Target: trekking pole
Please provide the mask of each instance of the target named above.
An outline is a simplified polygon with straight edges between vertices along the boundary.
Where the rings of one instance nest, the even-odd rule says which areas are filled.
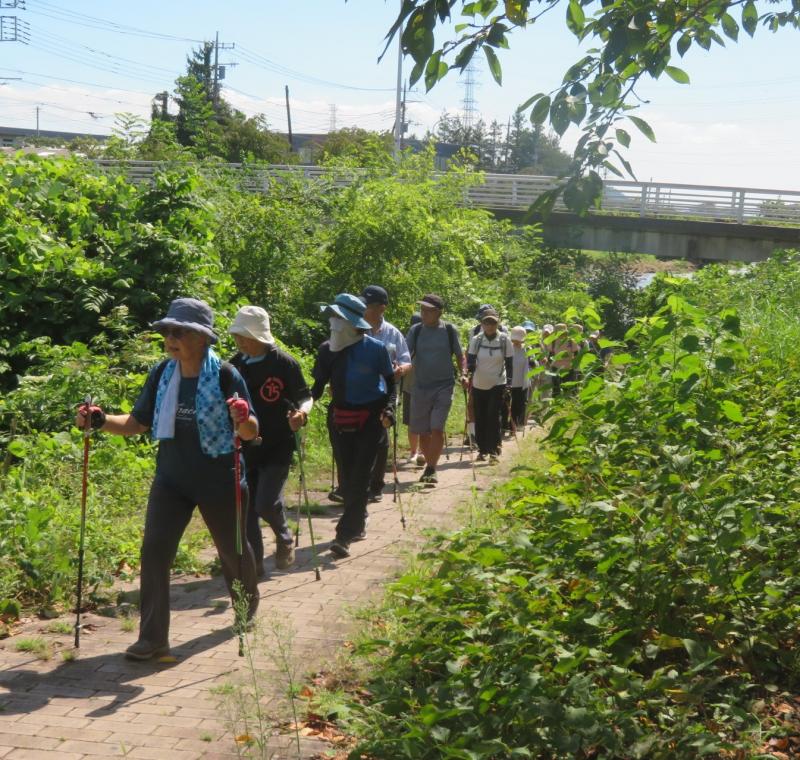
[[[400,517],[403,530],[406,530],[406,523],[402,501],[399,490],[399,483],[397,463],[397,420],[393,425],[393,476],[394,480],[393,485],[393,501],[398,504],[400,512]]]
[[[314,565],[315,576],[317,581],[321,580],[319,558],[317,552],[311,516],[310,506],[306,484],[304,462],[304,455],[302,441],[298,431],[294,431],[295,441],[298,453],[298,457],[300,472],[300,478],[301,488],[305,501],[306,514],[307,518]]]
[[[238,576],[242,597],[234,603],[235,618],[240,618],[234,622],[238,638],[238,653],[239,657],[244,657],[244,634],[245,622],[242,618],[244,593],[243,574],[242,498],[241,487],[241,440],[238,434],[238,425],[234,425],[234,434],[233,438],[234,448],[234,480],[236,515],[235,544],[235,550],[238,557]],[[238,393],[234,393],[234,401],[239,399]]]
[[[77,599],[74,645],[77,650],[80,646],[82,591],[85,544],[86,509],[88,486],[88,468],[91,431],[91,411],[92,399],[91,395],[87,395],[84,402],[86,410],[83,432],[84,445],[83,450],[83,461],[82,484],[80,530],[79,544],[78,571],[76,595]]]
[[[515,421],[512,414],[511,407],[511,398],[509,394],[506,398],[506,407],[508,412],[511,428],[515,442],[519,450],[519,440],[517,434],[517,430]]]
[[[476,481],[476,477],[475,464],[473,455],[472,436],[469,434],[469,444],[468,449],[473,481]],[[468,436],[468,422],[466,416],[466,412],[468,401],[467,389],[462,386],[462,388],[465,400],[465,431]],[[463,447],[462,452],[463,454]]]

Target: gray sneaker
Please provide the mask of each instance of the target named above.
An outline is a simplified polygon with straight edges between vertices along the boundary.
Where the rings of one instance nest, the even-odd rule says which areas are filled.
[[[350,556],[349,546],[349,542],[337,538],[331,543],[330,548],[331,553],[336,557],[342,559]]]
[[[276,543],[275,564],[277,569],[282,570],[286,569],[294,563],[295,557],[294,544],[287,544],[281,541],[281,542]]]

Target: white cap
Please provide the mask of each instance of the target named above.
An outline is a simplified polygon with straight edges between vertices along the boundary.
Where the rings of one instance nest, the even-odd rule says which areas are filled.
[[[521,326],[514,326],[510,331],[510,340],[515,341],[524,342],[527,332],[525,328]]]
[[[275,340],[271,332],[269,315],[262,307],[248,305],[240,309],[229,329],[230,333],[254,339],[264,344],[275,345]]]

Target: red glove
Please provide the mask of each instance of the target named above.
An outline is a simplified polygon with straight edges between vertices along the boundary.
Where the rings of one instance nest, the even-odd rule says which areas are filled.
[[[245,423],[248,419],[250,415],[250,408],[248,403],[245,399],[239,398],[229,398],[226,402],[229,408],[231,418],[236,426]]]
[[[106,415],[102,408],[95,405],[89,406],[85,403],[78,406],[78,417],[76,421],[78,427],[85,429],[87,416],[89,420],[89,426],[94,430],[101,428],[105,423],[106,419]]]

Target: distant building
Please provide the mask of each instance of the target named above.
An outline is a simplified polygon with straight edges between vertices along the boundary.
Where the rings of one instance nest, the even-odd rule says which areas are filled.
[[[105,134],[93,134],[82,132],[72,132],[49,130],[39,130],[37,136],[37,130],[34,128],[0,127],[0,147],[16,147],[22,145],[29,139],[34,138],[49,140],[61,140],[67,142],[77,138],[91,138],[96,140],[102,142],[108,139],[109,135]]]

